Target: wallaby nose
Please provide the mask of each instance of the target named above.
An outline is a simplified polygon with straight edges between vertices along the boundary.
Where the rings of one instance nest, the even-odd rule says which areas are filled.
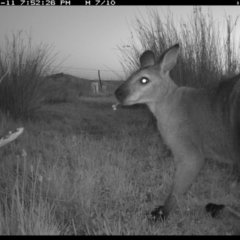
[[[121,87],[120,87],[115,91],[115,95],[118,100],[121,101],[124,95],[124,93]]]

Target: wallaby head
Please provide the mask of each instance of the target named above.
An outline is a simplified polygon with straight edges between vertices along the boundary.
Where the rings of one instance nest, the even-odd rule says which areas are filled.
[[[156,61],[155,56],[153,52],[149,50],[145,51],[140,57],[140,62],[141,66],[140,69],[130,76],[128,80],[115,91],[116,98],[124,105],[132,105],[138,103],[145,103],[149,105],[159,100],[170,90],[171,90],[174,84],[170,78],[169,73],[172,70],[176,63],[177,55],[179,47],[179,44],[176,44],[169,49],[164,53],[159,61]]]

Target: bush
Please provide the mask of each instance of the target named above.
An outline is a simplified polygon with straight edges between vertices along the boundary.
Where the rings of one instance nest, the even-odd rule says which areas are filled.
[[[193,7],[193,11],[187,21],[181,20],[178,26],[173,18],[173,14],[169,11],[164,20],[158,12],[153,9],[149,9],[148,13],[149,17],[149,23],[144,19],[135,18],[135,24],[133,27],[137,35],[140,46],[136,42],[134,38],[131,38],[131,42],[118,48],[122,51],[122,58],[121,63],[126,74],[129,75],[139,67],[139,56],[144,50],[151,49],[158,57],[168,48],[176,43],[180,43],[180,48],[177,65],[172,72],[173,79],[179,86],[186,86],[200,87],[220,79],[224,75],[231,76],[239,72],[240,60],[238,49],[233,38],[238,16],[235,20],[233,25],[231,16],[226,17],[227,26],[225,36],[220,29],[220,24],[214,20],[210,8],[205,16],[202,12],[201,7]]]
[[[31,41],[32,41],[30,36],[28,36],[28,42],[24,44],[24,39],[22,36],[22,30],[17,35],[13,34],[11,41],[7,36],[5,39],[5,46],[0,51],[0,81],[1,79],[0,88],[0,110],[9,116],[15,119],[24,118],[28,118],[38,109],[43,105],[45,96],[48,94],[48,81],[45,77],[50,70],[51,64],[55,61],[56,54],[51,57],[53,47],[46,44],[40,44],[33,47]]]

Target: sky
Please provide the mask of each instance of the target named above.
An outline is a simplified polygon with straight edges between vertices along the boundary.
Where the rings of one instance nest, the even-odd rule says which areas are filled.
[[[12,32],[16,34],[20,30],[24,31],[23,38],[31,33],[32,42],[37,44],[41,43],[45,44],[54,45],[53,53],[58,53],[57,58],[53,66],[58,65],[63,60],[61,72],[68,73],[79,77],[92,78],[97,78],[97,70],[101,70],[102,78],[111,79],[119,79],[119,76],[124,76],[120,62],[121,54],[117,47],[129,43],[131,36],[131,31],[133,32],[132,24],[136,16],[140,18],[148,19],[146,6],[54,6],[50,7],[46,6],[0,6],[0,27],[1,31],[0,40],[0,49],[4,46],[4,39],[6,36],[11,37]],[[211,9],[215,20],[223,22],[225,14],[230,15],[234,18],[240,14],[239,6],[212,6]],[[181,18],[185,18],[193,11],[193,6],[169,6],[170,9],[173,14],[175,20],[177,21]],[[162,14],[167,12],[168,6],[153,6],[152,8],[157,9]],[[237,38],[240,39],[240,19],[238,20],[238,27]],[[207,7],[203,6],[202,11],[207,11]]]

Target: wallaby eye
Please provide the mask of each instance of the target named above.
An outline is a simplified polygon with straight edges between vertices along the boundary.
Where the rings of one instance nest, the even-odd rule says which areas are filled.
[[[147,84],[149,81],[149,79],[145,77],[144,77],[140,79],[140,83],[145,84]]]

